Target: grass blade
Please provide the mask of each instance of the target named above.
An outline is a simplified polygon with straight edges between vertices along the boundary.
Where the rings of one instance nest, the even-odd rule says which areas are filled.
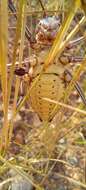
[[[22,17],[21,24],[21,40],[20,44],[19,57],[19,66],[22,66],[23,53],[24,43],[25,33],[26,19],[26,2],[27,4],[26,0],[24,1],[22,1],[22,6],[21,13]],[[13,108],[12,112],[13,111],[11,122],[11,125],[9,133],[9,141],[10,141],[12,134],[13,126],[14,114],[15,116],[17,101],[18,95],[20,84],[21,81],[20,81],[19,77],[16,77],[15,92],[14,97]]]
[[[8,115],[7,94],[8,93],[7,90],[7,66],[8,58],[7,54],[8,40],[8,2],[7,0],[3,0],[2,2],[1,0],[0,13],[1,13],[0,20],[0,61],[1,77],[2,92],[3,98],[3,103],[4,119],[3,125],[1,144],[1,148],[2,146],[2,142],[5,142],[5,147],[6,145],[6,139],[8,131]]]

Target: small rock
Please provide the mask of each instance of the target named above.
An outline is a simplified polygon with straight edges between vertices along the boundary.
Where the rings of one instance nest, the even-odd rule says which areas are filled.
[[[77,166],[78,162],[77,158],[75,157],[71,157],[71,155],[68,159],[69,163],[74,166]]]
[[[33,190],[33,187],[31,183],[27,182],[28,181],[21,179],[23,178],[20,178],[16,179],[16,180],[12,182],[11,187],[12,190]]]
[[[66,139],[62,138],[59,140],[60,145],[61,144],[65,144],[66,143]]]

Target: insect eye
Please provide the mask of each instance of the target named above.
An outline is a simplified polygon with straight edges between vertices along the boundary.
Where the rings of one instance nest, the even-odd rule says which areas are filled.
[[[23,76],[27,73],[26,72],[24,68],[17,68],[17,70],[16,68],[14,72],[15,74],[15,75],[19,76]]]

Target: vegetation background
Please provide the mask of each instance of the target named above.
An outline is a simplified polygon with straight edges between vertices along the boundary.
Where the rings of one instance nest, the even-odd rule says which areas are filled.
[[[1,0],[0,3],[0,135],[0,190],[20,190],[25,189],[48,190],[82,190],[86,189],[86,110],[85,97],[84,98],[84,104],[74,88],[75,83],[78,81],[83,90],[84,96],[86,93],[86,39],[86,19],[85,14],[86,2],[81,0],[52,0],[24,0],[14,1]],[[70,70],[73,76],[72,80],[67,86],[65,90],[63,102],[55,102],[56,107],[60,107],[60,111],[58,111],[55,119],[51,122],[40,122],[39,118],[32,108],[29,102],[29,96],[32,89],[36,84],[41,76],[43,70],[47,68],[51,63],[53,64],[54,60],[60,57],[65,64],[65,62],[69,63],[66,68]],[[36,35],[36,26],[45,14],[48,16],[58,15],[61,19],[61,26],[60,30],[57,34],[52,46],[44,61],[42,72],[40,72],[38,79],[35,79],[33,85],[29,85],[28,79],[25,80],[24,77],[14,75],[17,68],[23,68],[28,69],[28,63],[30,59],[34,54],[39,57],[41,57],[41,49],[35,44],[35,49],[33,49],[33,41]],[[82,36],[83,40],[73,46],[68,46],[72,40],[76,40]],[[29,40],[25,36],[26,27],[27,25],[31,33]],[[12,2],[17,11],[12,12],[10,6]],[[72,58],[70,64],[68,57]],[[74,61],[77,56],[79,61]],[[47,101],[51,101],[51,99]],[[46,46],[45,51],[46,53]]]

